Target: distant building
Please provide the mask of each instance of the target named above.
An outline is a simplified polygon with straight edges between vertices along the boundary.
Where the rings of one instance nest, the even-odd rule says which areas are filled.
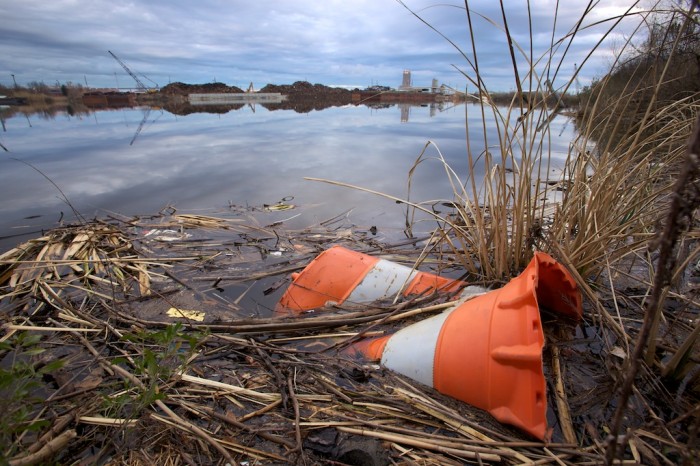
[[[403,73],[403,78],[401,86],[398,88],[401,90],[411,90],[412,86],[411,75],[411,71],[409,70],[404,70]]]
[[[399,91],[411,92],[434,93],[442,93],[442,88],[438,84],[438,80],[433,78],[431,87],[414,87],[412,81],[411,74],[411,70],[404,70],[403,75],[402,84],[398,87]]]

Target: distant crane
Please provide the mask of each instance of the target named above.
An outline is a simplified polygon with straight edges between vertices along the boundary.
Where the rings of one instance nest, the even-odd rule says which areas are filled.
[[[131,141],[130,140],[130,145],[133,145],[143,128],[150,114],[151,110],[152,110],[150,106],[149,106],[146,111],[145,111],[142,119]]]
[[[146,87],[136,74],[135,74],[128,68],[126,64],[119,59],[115,54],[108,50],[109,53],[123,68],[134,80],[136,83],[137,89],[141,90],[147,93],[150,89]]]
[[[130,145],[133,145],[136,140],[147,122],[149,116],[153,108],[149,106],[144,112],[143,117],[133,137],[130,142]],[[160,115],[151,121],[150,124],[154,123],[163,115],[163,111],[160,109]]]
[[[579,73],[579,70],[576,63],[575,62],[574,67],[575,86],[577,97],[580,93],[580,82],[578,77]]]

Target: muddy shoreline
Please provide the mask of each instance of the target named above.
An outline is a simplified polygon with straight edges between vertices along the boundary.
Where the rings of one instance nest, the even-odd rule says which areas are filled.
[[[423,464],[522,463],[548,458],[569,464],[602,463],[605,451],[601,428],[606,426],[615,407],[610,401],[623,367],[623,357],[600,349],[610,336],[591,319],[596,313],[590,302],[584,302],[586,321],[578,324],[543,314],[547,343],[542,360],[550,386],[548,416],[552,440],[542,443],[496,420],[487,413],[385,369],[342,354],[342,345],[360,337],[385,334],[439,312],[449,301],[433,295],[405,302],[357,307],[330,306],[298,318],[251,316],[251,309],[238,304],[254,281],[265,280],[270,298],[289,285],[290,273],[302,269],[318,252],[338,244],[409,265],[417,259],[415,244],[377,244],[372,236],[335,220],[303,231],[286,231],[279,226],[262,228],[250,218],[219,218],[173,212],[149,217],[114,217],[57,229],[4,253],[0,265],[0,303],[3,307],[7,347],[3,355],[6,363],[23,356],[31,372],[12,365],[13,384],[35,384],[43,390],[35,396],[15,391],[14,403],[26,403],[32,416],[41,411],[45,426],[37,429],[44,436],[24,435],[7,454],[17,461],[49,440],[56,447],[48,454],[60,462],[152,464],[187,458],[191,464],[222,464],[223,460],[264,464],[397,464],[408,451],[412,461]],[[626,464],[658,461],[655,451],[665,450],[664,457],[678,464],[698,451],[691,445],[693,387],[673,393],[666,387],[643,383],[639,391],[671,422],[659,426],[644,409],[630,409],[625,427],[646,426],[623,445]],[[445,249],[440,259],[432,254],[422,265],[434,272],[456,262]],[[631,303],[618,311],[631,327],[640,317],[639,309]],[[615,295],[600,295],[605,309],[615,310]],[[627,297],[639,292],[620,289]]]

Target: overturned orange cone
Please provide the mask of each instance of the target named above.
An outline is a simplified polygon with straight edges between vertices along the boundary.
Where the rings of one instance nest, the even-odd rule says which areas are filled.
[[[581,296],[574,281],[565,268],[544,252],[536,252],[534,258],[522,273],[503,287],[473,298],[450,310],[407,327],[390,336],[358,342],[351,349],[372,360],[380,360],[384,366],[432,387],[440,392],[488,411],[498,420],[518,427],[543,441],[546,434],[546,385],[542,365],[542,350],[544,343],[539,306],[578,319],[582,314]]]
[[[332,303],[340,305],[345,302],[354,303],[367,303],[391,297],[401,293],[405,296],[418,295],[435,291],[456,291],[465,286],[464,282],[449,279],[432,274],[415,270],[393,262],[350,250],[340,246],[334,246],[318,255],[303,271],[292,275],[293,280],[277,305],[275,312],[282,315],[290,314],[294,315]]]

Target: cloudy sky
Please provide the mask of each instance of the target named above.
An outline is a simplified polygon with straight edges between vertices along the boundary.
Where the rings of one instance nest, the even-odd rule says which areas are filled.
[[[419,20],[397,0],[148,0],[24,0],[20,1],[0,0],[0,84],[12,86],[12,74],[20,86],[32,81],[86,83],[92,87],[129,87],[135,83],[107,52],[112,51],[149,85],[178,81],[192,83],[222,82],[246,88],[251,81],[257,89],[268,83],[285,84],[300,80],[339,86],[362,87],[377,84],[399,87],[403,69],[411,69],[414,85],[429,85],[433,77],[445,84],[462,88],[468,83],[456,68],[475,76],[466,59],[449,42]],[[498,1],[474,0],[470,2],[480,70],[490,90],[511,90],[515,88]],[[405,0],[404,4],[456,44],[472,59],[464,2]],[[530,0],[535,59],[550,49],[557,0]],[[560,69],[558,85],[565,81],[612,24],[608,22],[581,30],[569,49]],[[625,35],[640,19],[636,17],[622,23],[583,68],[579,81],[584,84],[603,73],[610,64],[612,51],[623,43]],[[526,0],[508,0],[506,13],[510,32],[525,50],[529,50],[528,16]],[[554,40],[564,37],[579,20],[589,2],[582,0],[560,1]],[[626,11],[633,0],[600,0],[582,23],[588,26]],[[563,45],[555,54],[555,61],[561,60]]]

